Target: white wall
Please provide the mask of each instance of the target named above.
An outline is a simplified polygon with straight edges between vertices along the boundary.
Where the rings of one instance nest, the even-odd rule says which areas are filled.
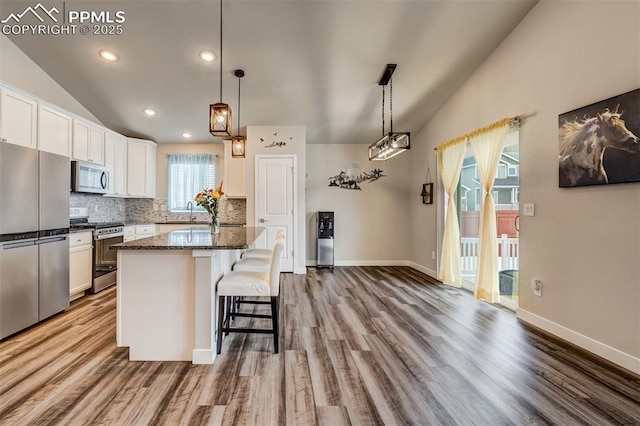
[[[295,154],[297,158],[296,180],[297,188],[297,205],[295,217],[294,232],[295,244],[294,273],[306,274],[305,234],[305,176],[306,128],[302,126],[247,126],[246,164],[247,178],[247,226],[257,226],[255,222],[255,155]],[[266,148],[273,141],[278,142],[282,141],[286,142],[286,146],[280,147]]]
[[[216,155],[217,162],[216,179],[218,183],[224,178],[224,145],[220,143],[196,144],[176,143],[174,144],[158,144],[156,151],[156,198],[167,199],[168,155],[182,153],[210,153]]]
[[[421,187],[419,182],[412,182],[409,170],[411,163],[411,150],[384,162],[372,162],[368,160],[368,145],[356,144],[342,145],[307,145],[307,178],[306,182],[307,200],[306,208],[307,224],[307,263],[314,265],[316,258],[316,211],[334,211],[336,224],[335,229],[335,265],[377,265],[404,264],[409,258],[409,226],[407,206],[411,197],[419,199]],[[370,171],[376,168],[383,170],[384,177],[372,182],[364,182],[360,184],[362,190],[354,190],[330,187],[328,178],[335,175],[354,162],[364,171]]]
[[[0,33],[0,80],[10,84],[66,110],[97,123],[102,123],[77,101],[23,52],[10,40],[4,35]]]
[[[558,115],[563,113],[640,87],[640,2],[557,2],[543,1],[538,4],[503,43],[445,105],[416,138],[414,178],[423,180],[425,162],[435,166],[434,146],[451,138],[505,117],[521,114],[525,116],[520,134],[521,172],[521,202],[535,202],[536,217],[520,217],[520,317],[638,373],[640,367],[640,183],[565,189],[558,188]],[[436,216],[433,210],[421,216],[417,200],[412,199],[412,261],[431,268],[436,264],[425,255],[436,246]],[[533,277],[543,281],[543,297],[534,297],[529,286]],[[438,183],[439,199],[442,192]]]

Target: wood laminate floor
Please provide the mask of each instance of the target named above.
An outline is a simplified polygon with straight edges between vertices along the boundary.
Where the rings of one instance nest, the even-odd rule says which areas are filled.
[[[281,354],[274,355],[271,336],[234,334],[224,341],[223,351],[213,366],[193,365],[187,362],[128,362],[128,349],[115,347],[115,288],[76,301],[68,311],[0,343],[0,425],[210,425],[359,425],[390,424],[409,425],[519,425],[542,424],[575,425],[640,424],[640,377],[618,371],[597,359],[524,327],[511,313],[474,299],[468,293],[441,285],[407,267],[335,267],[335,272],[311,270],[306,276],[283,274],[281,305]],[[240,318],[240,322],[269,321]]]

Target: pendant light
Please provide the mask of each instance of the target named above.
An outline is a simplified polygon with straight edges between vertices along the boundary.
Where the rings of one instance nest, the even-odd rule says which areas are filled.
[[[238,106],[237,110],[238,118],[238,122],[237,135],[232,138],[232,158],[244,158],[245,154],[246,138],[240,134],[240,82],[242,77],[244,77],[245,73],[242,69],[237,69],[234,73],[237,78],[238,76]]]
[[[209,127],[211,135],[218,137],[231,136],[232,122],[232,112],[230,106],[222,102],[222,21],[222,0],[220,0],[220,50],[219,54],[220,64],[220,102],[214,104],[210,104],[210,120]]]
[[[382,161],[393,157],[409,149],[410,149],[410,132],[393,132],[392,97],[392,75],[398,65],[394,64],[387,64],[386,68],[379,82],[382,87],[382,138],[375,142],[369,146],[369,161]],[[385,88],[386,84],[390,84],[390,132],[385,134],[384,110]]]

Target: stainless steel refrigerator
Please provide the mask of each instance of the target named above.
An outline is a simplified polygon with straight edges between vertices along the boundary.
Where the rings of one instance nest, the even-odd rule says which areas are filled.
[[[69,305],[69,213],[70,167],[69,158],[7,143],[0,143],[0,340],[66,309]]]

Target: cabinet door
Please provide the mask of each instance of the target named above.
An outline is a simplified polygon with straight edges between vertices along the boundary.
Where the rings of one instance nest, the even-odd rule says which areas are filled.
[[[72,134],[72,118],[60,110],[48,106],[43,104],[38,104],[38,149],[44,151],[69,157],[71,156]]]
[[[227,196],[231,198],[246,198],[246,162],[245,158],[233,158],[231,154],[231,141],[224,141],[224,190]]]
[[[69,287],[69,292],[70,296],[90,288],[92,283],[92,249],[91,245],[75,247],[70,248],[70,263],[69,276],[70,282]]]
[[[146,194],[146,178],[147,174],[146,153],[145,143],[129,139],[127,141],[127,195],[134,197],[144,197]]]
[[[90,126],[86,123],[82,121],[77,120],[73,120],[73,134],[72,153],[72,157],[77,160],[89,161],[89,148],[90,130]]]
[[[91,127],[90,132],[89,142],[88,161],[98,164],[104,165],[104,149],[105,131],[97,127]]]
[[[155,196],[156,145],[150,141],[127,138],[127,194],[132,197],[151,198]]]
[[[156,143],[150,142],[146,144],[145,150],[146,148],[145,154],[147,167],[146,170],[146,196],[150,198],[155,198],[156,186]]]
[[[33,99],[5,89],[0,89],[0,140],[10,143],[24,146],[32,148],[37,148],[37,140],[36,136],[37,124],[37,103]]]
[[[127,147],[127,142],[125,137],[113,132],[107,132],[105,136],[104,164],[108,168],[110,173],[109,186],[109,195],[123,196],[127,196],[126,185],[126,169]]]

